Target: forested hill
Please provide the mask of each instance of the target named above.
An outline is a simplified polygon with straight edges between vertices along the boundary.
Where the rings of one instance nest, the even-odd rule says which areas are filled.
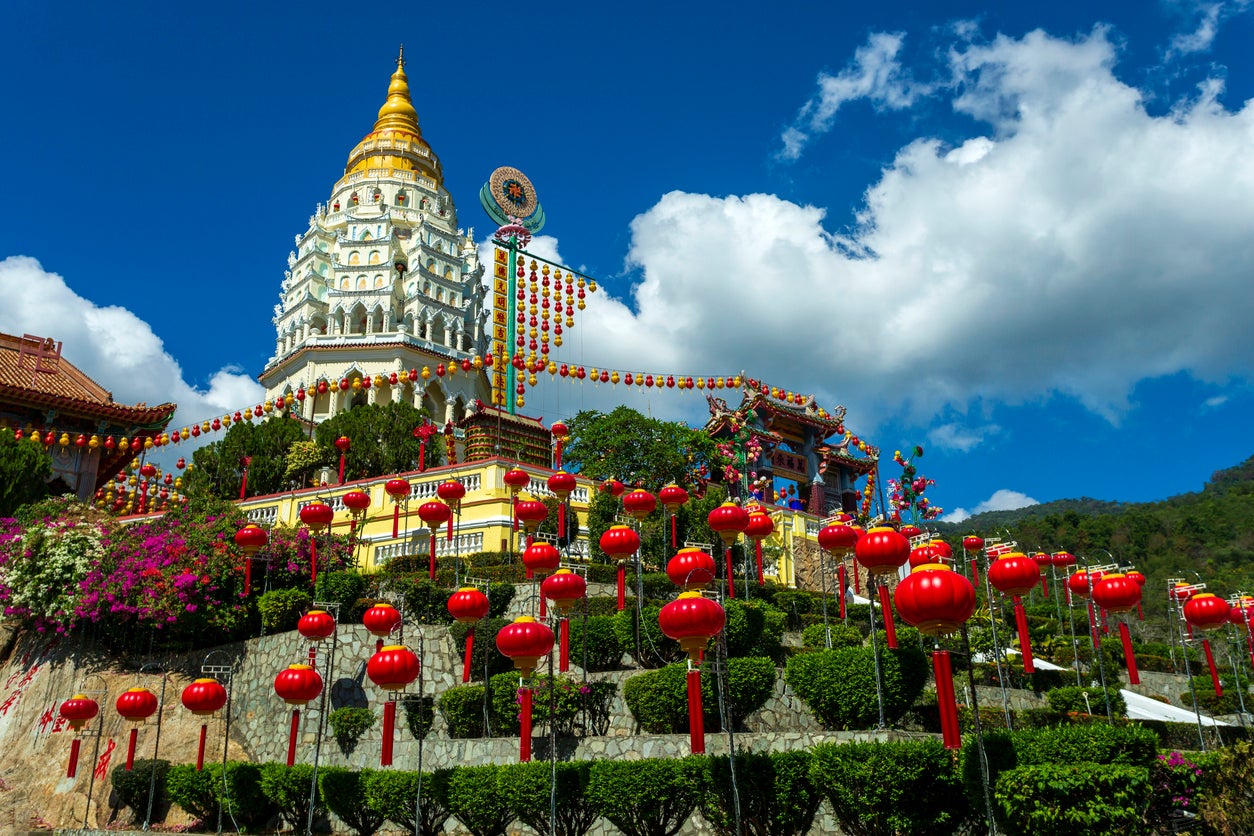
[[[1162,609],[1167,577],[1203,578],[1215,593],[1224,596],[1240,591],[1254,594],[1254,456],[1237,466],[1214,473],[1201,492],[1183,494],[1153,503],[1117,503],[1086,499],[1052,502],[1013,511],[982,514],[956,525],[946,526],[944,532],[952,542],[968,531],[987,536],[1005,535],[1006,528],[1024,551],[1057,551],[1063,549],[1088,557],[1092,562],[1115,562],[1134,565],[1149,577],[1145,597],[1147,606]]]

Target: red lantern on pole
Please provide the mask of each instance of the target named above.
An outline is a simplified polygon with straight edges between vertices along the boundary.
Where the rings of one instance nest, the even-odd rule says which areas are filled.
[[[1147,581],[1146,575],[1136,570],[1132,570],[1126,573],[1127,577],[1135,583],[1141,588],[1142,592]],[[1138,620],[1144,620],[1141,600],[1139,598],[1136,607],[1138,614]]]
[[[79,693],[64,701],[59,708],[59,715],[67,721],[71,728],[76,732],[81,731],[99,712],[99,706],[97,702],[83,694]],[[81,743],[80,737],[76,734],[71,745],[71,752],[66,777],[71,778],[76,777],[76,771]]]
[[[599,541],[600,550],[617,563],[617,609],[621,612],[625,607],[625,564],[639,550],[641,542],[639,535],[627,525],[613,525],[602,534]]]
[[[1231,608],[1227,601],[1211,593],[1199,592],[1190,597],[1184,604],[1183,609],[1184,619],[1192,629],[1204,633],[1222,628],[1228,623]],[[1218,675],[1209,639],[1203,636],[1202,645],[1217,698],[1224,694]]]
[[[1251,628],[1251,622],[1254,622],[1254,597],[1248,596],[1243,596],[1232,602],[1229,614],[1229,620],[1239,631],[1245,633],[1252,666],[1254,666],[1254,632]]]
[[[969,552],[977,555],[984,549],[985,543],[984,539],[976,535],[972,534],[963,538],[962,545],[964,552]],[[978,572],[978,559],[975,555],[970,558],[970,564],[972,572],[972,579],[974,584],[979,584],[980,580]]]
[[[554,421],[550,428],[550,432],[555,442],[554,467],[557,471],[562,469],[562,455],[565,439],[569,437],[569,431],[567,426],[563,421]]]
[[[474,639],[474,625],[490,613],[490,602],[486,595],[476,587],[463,587],[451,595],[446,605],[450,614],[456,621],[469,627],[465,643],[462,682],[469,683]]]
[[[431,500],[419,506],[418,513],[424,524],[430,529],[429,548],[429,578],[433,581],[436,577],[436,542],[438,538],[438,529],[452,518],[452,511],[446,504],[438,500]]]
[[[120,694],[115,703],[115,707],[119,715],[129,722],[134,724],[130,730],[125,771],[132,771],[138,732],[138,726],[144,722],[158,710],[158,698],[149,689],[142,687],[134,687]]]
[[[399,538],[399,523],[400,511],[402,503],[407,503],[411,490],[411,486],[408,480],[400,478],[394,478],[385,482],[384,491],[391,497],[394,504],[393,527],[392,539]]]
[[[774,532],[774,523],[770,515],[760,508],[754,508],[749,514],[748,524],[744,530],[745,536],[754,542],[758,586],[764,586],[762,542]]]
[[[344,481],[346,454],[351,446],[351,440],[345,436],[341,436],[335,440],[334,445],[340,453],[338,472],[338,483],[343,485]]]
[[[293,664],[277,675],[273,683],[276,694],[293,708],[292,713],[286,764],[290,767],[294,765],[300,714],[300,708],[316,698],[322,693],[323,679],[312,666],[305,664]]]
[[[1035,673],[1026,616],[1022,605],[1021,596],[1028,594],[1041,580],[1040,572],[1035,562],[1022,553],[1011,551],[1001,555],[988,566],[988,574],[990,583],[1001,592],[1012,597],[1014,605],[1017,629],[1024,670],[1026,674]]]
[[[198,678],[184,688],[181,695],[181,701],[184,707],[196,716],[207,717],[213,715],[227,703],[227,690],[214,678]],[[197,772],[203,769],[204,756],[207,733],[207,721],[203,721],[201,726],[196,765]]]
[[[621,499],[625,512],[641,523],[657,508],[657,497],[645,490],[638,488],[624,494]]]
[[[896,573],[909,560],[910,546],[908,539],[899,532],[886,525],[870,529],[855,545],[855,559],[875,578],[884,622],[888,648],[897,649],[897,643],[891,602],[887,586],[882,580],[882,576]]]
[[[512,529],[517,532],[519,521],[517,514],[517,494],[530,483],[530,474],[518,468],[509,469],[504,475],[503,479],[509,491],[511,498],[511,508],[514,514]]]
[[[700,592],[682,592],[676,600],[665,605],[658,614],[659,627],[666,636],[678,642],[688,655],[687,687],[690,730],[690,747],[692,754],[703,754],[705,750],[704,733],[704,712],[701,692],[700,669],[696,664],[708,642],[725,627],[726,617],[724,610],[717,602],[703,597]]]
[[[559,501],[558,508],[558,539],[565,539],[565,520],[566,504],[570,495],[576,488],[577,482],[574,476],[564,471],[559,470],[548,478],[547,483],[548,489],[556,495]]]
[[[693,547],[685,547],[673,556],[666,566],[667,575],[672,582],[686,591],[696,591],[702,589],[716,578],[717,566],[714,560],[706,551]]]
[[[817,540],[821,548],[830,553],[838,562],[838,576],[840,616],[843,621],[846,617],[846,604],[844,592],[845,584],[845,559],[855,549],[858,539],[858,530],[844,523],[836,522],[825,526],[818,531]],[[860,586],[859,575],[855,565],[853,574],[855,594],[860,594]]]
[[[402,622],[402,615],[393,605],[387,602],[379,602],[366,610],[362,618],[363,625],[371,635],[376,636],[376,652],[383,647],[384,641]]]
[[[932,545],[929,543],[912,548],[909,554],[908,562],[912,570],[923,565],[931,565],[939,563],[939,559]]]
[[[298,620],[297,631],[305,639],[312,642],[321,642],[332,636],[336,628],[335,618],[327,611],[318,609],[311,609]]]
[[[677,530],[677,514],[679,509],[689,501],[690,497],[687,491],[673,483],[662,488],[657,496],[670,515],[671,519],[672,547],[678,549]]]
[[[349,511],[352,518],[350,524],[350,534],[355,534],[358,520],[364,517],[364,513],[371,503],[370,495],[366,492],[358,489],[346,492],[342,498],[342,502]]]
[[[437,486],[437,496],[448,505],[453,513],[449,517],[447,529],[447,541],[451,542],[453,538],[453,515],[460,513],[460,505],[466,494],[466,488],[461,482],[455,479],[449,479]]]
[[[1101,607],[1110,613],[1121,614],[1127,613],[1139,605],[1141,598],[1141,587],[1130,576],[1120,573],[1111,573],[1104,576],[1092,586],[1092,599]],[[1140,681],[1129,629],[1125,618],[1119,622],[1120,632],[1130,684],[1137,685]]]
[[[911,524],[901,526],[899,532],[901,535],[907,538],[907,540],[911,540],[923,534],[922,529],[915,525]]]
[[[532,699],[531,689],[526,681],[538,665],[539,659],[551,652],[554,644],[553,632],[545,625],[528,616],[523,616],[501,629],[496,636],[497,649],[505,656],[512,660],[522,679],[519,690],[520,706],[520,762],[529,762],[531,758]]]
[[[1052,556],[1039,551],[1031,555],[1031,559],[1038,568],[1040,575],[1040,582],[1043,592],[1044,599],[1048,600],[1049,596],[1049,590],[1046,572],[1052,565]]]
[[[583,577],[567,569],[559,569],[540,583],[543,598],[552,600],[558,609],[560,617],[559,628],[559,671],[564,673],[569,670],[569,613],[577,601],[585,597],[587,585]]]
[[[396,707],[395,692],[402,691],[417,679],[420,669],[418,657],[411,650],[401,645],[382,646],[369,660],[367,666],[367,674],[375,685],[391,693],[385,704],[381,759],[381,766],[392,766]]]
[[[246,597],[250,594],[251,582],[252,562],[254,555],[268,544],[268,535],[265,529],[253,523],[248,523],[235,534],[234,540],[236,544],[245,554],[244,596]]]
[[[972,583],[941,563],[917,565],[910,574],[898,584],[895,594],[896,606],[903,619],[926,635],[941,636],[958,631],[973,613],[976,605],[976,593]],[[948,651],[937,648],[932,652],[944,746],[950,749],[961,749],[961,741],[951,663]]]
[[[608,479],[601,484],[600,489],[611,494],[614,498],[620,498],[626,489],[625,484],[616,479]]]
[[[712,510],[707,517],[707,524],[720,537],[725,549],[725,564],[728,588],[728,597],[735,598],[735,592],[731,550],[738,537],[749,526],[749,514],[741,506],[729,501]]]
[[[316,547],[317,535],[331,524],[334,516],[334,511],[330,506],[323,502],[316,500],[305,505],[299,512],[300,520],[311,529],[310,543],[311,547],[311,582],[316,585],[318,559]]]

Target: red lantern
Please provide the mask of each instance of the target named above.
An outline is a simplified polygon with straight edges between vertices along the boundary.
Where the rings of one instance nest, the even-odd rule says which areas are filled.
[[[300,707],[315,699],[321,694],[323,686],[322,678],[313,667],[303,664],[294,664],[277,675],[274,681],[274,690],[288,705],[293,706],[286,766],[292,766],[295,761],[295,754],[299,725]]]
[[[1093,585],[1092,600],[1108,612],[1117,614],[1126,613],[1139,606],[1141,598],[1141,587],[1130,576],[1120,573],[1111,573],[1105,575]],[[1134,685],[1140,684],[1139,676],[1128,626],[1125,619],[1119,622],[1120,632],[1130,683]]]
[[[940,562],[951,561],[953,554],[950,546],[945,540],[935,539],[930,544],[938,557],[942,559]]]
[[[184,707],[195,715],[203,717],[208,717],[224,706],[228,696],[226,690],[215,678],[198,678],[185,687],[181,695],[181,701]],[[204,753],[207,734],[207,722],[202,722],[200,733],[196,767],[198,771],[203,769]]]
[[[298,620],[297,627],[298,633],[304,638],[312,642],[319,642],[331,637],[335,633],[336,623],[333,616],[325,610],[314,609],[309,611]]]
[[[73,696],[62,703],[59,709],[59,714],[70,726],[74,731],[79,731],[99,714],[99,706],[96,701],[81,693]],[[76,771],[81,741],[76,735],[72,742],[70,758],[67,770],[67,778],[76,778]]]
[[[762,542],[774,532],[774,523],[769,514],[759,508],[755,508],[749,514],[749,521],[744,531],[745,536],[754,542],[758,585],[764,585],[762,547]]]
[[[625,511],[640,523],[657,508],[657,498],[647,491],[637,488],[623,495],[621,500]]]
[[[157,474],[157,468],[150,463],[146,463],[140,467],[139,471],[141,476],[146,479],[150,479]]]
[[[316,500],[301,508],[299,514],[301,521],[311,529],[310,543],[311,547],[311,582],[316,584],[318,557],[317,559],[316,541],[317,535],[331,524],[334,516],[334,511],[330,506],[323,502]]]
[[[690,497],[687,491],[673,483],[662,488],[659,492],[658,497],[671,516],[672,547],[678,548],[677,531],[677,515],[679,508],[688,502]]]
[[[700,669],[694,665],[710,640],[724,629],[726,621],[725,611],[717,602],[703,597],[698,591],[682,592],[676,600],[665,605],[659,613],[658,619],[660,628],[665,635],[678,642],[688,655],[687,687],[690,740],[690,749],[693,754],[703,754],[705,750],[704,733],[704,712],[701,693]]]
[[[919,565],[897,586],[895,597],[897,608],[902,618],[925,634],[939,636],[958,631],[973,613],[976,605],[976,592],[970,581],[940,563]],[[934,670],[944,745],[950,749],[961,749],[961,740],[953,682],[951,662],[948,651],[938,649],[933,652]]]
[[[496,642],[499,651],[512,660],[525,681],[537,666],[539,658],[551,652],[554,642],[554,636],[550,628],[524,615],[500,630],[497,635]],[[520,762],[529,762],[531,755],[532,693],[525,683],[519,688],[520,708]]]
[[[509,469],[502,477],[511,496],[511,511],[513,515],[512,525],[513,531],[517,531],[519,522],[517,515],[517,495],[521,489],[530,484],[530,476],[527,472],[517,468]]]
[[[601,489],[609,493],[616,498],[621,497],[626,488],[622,482],[616,479],[609,479],[602,483]]]
[[[538,528],[548,517],[548,509],[543,502],[536,500],[520,500],[517,504],[516,513],[519,520],[529,535],[533,535]]]
[[[544,598],[552,600],[557,607],[561,616],[559,627],[559,671],[563,673],[569,671],[569,613],[577,601],[585,597],[587,585],[583,577],[567,569],[560,569],[541,582],[541,593]]]
[[[344,505],[353,513],[360,513],[369,507],[371,503],[370,495],[366,492],[358,489],[349,491],[343,495],[342,500]]]
[[[557,496],[559,501],[558,510],[558,539],[565,539],[565,515],[566,503],[571,493],[575,490],[577,482],[574,476],[564,471],[558,470],[547,479],[547,487]]]
[[[340,453],[338,472],[338,484],[343,484],[345,471],[346,455],[351,447],[351,440],[345,436],[341,436],[334,441],[334,445]],[[341,381],[340,387],[342,390],[347,388],[348,381],[345,379]]]
[[[601,535],[599,542],[600,550],[617,563],[617,610],[622,611],[625,607],[625,564],[640,547],[641,542],[638,534],[628,526],[622,525],[613,525]]]
[[[550,573],[556,570],[560,564],[560,553],[552,544],[542,541],[536,541],[526,548],[522,555],[522,561],[530,573]]]
[[[454,478],[441,483],[437,488],[437,496],[449,506],[455,514],[459,513],[460,505],[466,494],[466,487]],[[450,515],[447,527],[447,540],[451,542],[453,538],[453,515]]]
[[[463,587],[451,595],[447,603],[447,608],[450,614],[457,622],[471,627],[490,613],[490,603],[486,595],[476,587]],[[474,638],[474,629],[467,630],[463,667],[463,683],[469,682]]]
[[[740,506],[728,501],[712,510],[707,517],[707,524],[720,537],[725,549],[725,565],[728,589],[728,597],[735,598],[734,579],[731,554],[731,549],[738,537],[749,526],[749,514]]]
[[[900,528],[900,533],[909,540],[919,536],[924,532],[919,527],[912,524],[907,524]]]
[[[699,548],[687,547],[682,549],[668,561],[666,571],[671,581],[686,591],[694,591],[703,588],[715,579],[717,570],[715,561],[709,554]]]
[[[362,618],[363,625],[369,633],[380,639],[387,637],[401,624],[402,615],[393,605],[387,602],[379,602],[366,610]]]
[[[408,480],[400,478],[394,478],[385,482],[384,491],[392,498],[394,505],[393,531],[392,536],[395,540],[399,535],[399,523],[400,507],[403,502],[407,502],[411,491],[411,486]],[[443,503],[439,504],[447,510]]]
[[[135,724],[130,730],[125,770],[132,772],[138,732],[138,726],[154,714],[159,708],[158,698],[148,688],[136,687],[121,693],[114,704],[118,714],[128,721]]]
[[[254,555],[268,544],[268,534],[264,529],[253,523],[248,523],[236,533],[234,540],[236,544],[245,554],[244,596],[250,595],[252,562]]]
[[[1088,598],[1089,594],[1089,582],[1088,573],[1084,570],[1079,570],[1070,575],[1066,583],[1068,590],[1071,595],[1083,598]],[[1095,573],[1095,579],[1101,576]]]
[[[842,522],[837,522],[825,526],[818,531],[817,540],[821,548],[830,553],[839,560],[838,577],[841,593],[839,597],[841,619],[845,618],[846,601],[843,592],[845,585],[845,559],[855,548],[859,538],[859,530]],[[860,582],[855,563],[854,570],[854,592],[860,594]]]
[[[1221,628],[1228,623],[1231,607],[1226,600],[1207,592],[1198,592],[1190,597],[1183,605],[1183,617],[1192,629],[1202,632],[1214,631]],[[1224,693],[1218,676],[1209,640],[1203,637],[1202,645],[1211,675],[1213,686],[1217,697],[1221,697]]]
[[[889,526],[874,527],[860,538],[855,547],[855,559],[872,575],[877,577],[894,573],[909,560],[910,546],[906,537]],[[888,647],[896,650],[897,644],[891,601],[886,584],[881,580],[877,584]]]
[[[434,580],[436,576],[436,547],[437,533],[440,526],[450,521],[452,517],[452,510],[445,503],[438,500],[432,500],[422,504],[418,510],[419,517],[430,530],[429,547],[429,578]]]
[[[376,686],[388,691],[402,691],[417,678],[419,673],[419,661],[416,655],[406,647],[399,645],[389,645],[381,648],[372,656],[367,665],[367,675]],[[395,699],[389,699],[385,702],[381,759],[381,766],[388,766],[392,765],[396,704]]]
[[[1026,616],[1020,596],[1027,594],[1041,581],[1040,571],[1033,560],[1020,552],[1009,551],[1001,555],[988,566],[988,581],[1005,595],[1012,595],[1015,611],[1016,625],[1023,662],[1024,673],[1029,674],[1035,673]]]
[[[931,544],[926,544],[912,549],[910,552],[908,560],[912,569],[926,565],[933,565],[939,563],[939,558]]]

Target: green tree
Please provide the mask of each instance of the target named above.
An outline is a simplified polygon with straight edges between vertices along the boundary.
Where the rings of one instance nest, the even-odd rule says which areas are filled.
[[[669,422],[647,417],[626,406],[620,406],[608,414],[595,411],[582,411],[567,423],[571,436],[564,455],[568,467],[595,481],[616,478],[629,485],[639,485],[653,492],[670,483],[691,484],[693,473],[703,465],[709,466],[717,456],[715,444],[703,431],[693,429],[681,422]]]
[[[372,404],[360,405],[340,413],[318,425],[315,437],[326,461],[338,461],[340,453],[333,443],[340,437],[349,437],[351,445],[345,456],[345,480],[411,471],[417,467],[421,440],[413,436],[413,430],[428,418],[427,411],[403,402],[391,402],[384,405]],[[439,465],[444,459],[443,437],[437,435],[426,445],[425,462],[427,467]]]
[[[287,487],[286,459],[289,447],[305,438],[300,422],[284,417],[274,416],[258,422],[236,422],[228,429],[222,439],[193,452],[193,466],[184,479],[188,495],[235,499],[239,497],[245,457],[249,460],[247,494],[253,496],[281,491]]]
[[[0,429],[0,517],[12,516],[18,507],[43,499],[48,493],[48,483],[52,474],[50,457],[42,444],[36,444],[24,439],[18,440],[10,429]]]
[[[293,443],[289,446],[286,457],[284,475],[289,482],[296,482],[302,486],[306,484],[316,468],[325,463],[326,459],[323,452],[316,441],[310,440],[301,440]]]

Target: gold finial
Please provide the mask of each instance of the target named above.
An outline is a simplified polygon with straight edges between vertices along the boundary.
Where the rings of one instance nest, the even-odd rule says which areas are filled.
[[[374,131],[389,130],[399,130],[416,134],[420,133],[416,111],[411,100],[408,82],[404,69],[403,44],[398,55],[396,69],[391,77],[386,101],[379,111],[377,120],[374,126]]]

